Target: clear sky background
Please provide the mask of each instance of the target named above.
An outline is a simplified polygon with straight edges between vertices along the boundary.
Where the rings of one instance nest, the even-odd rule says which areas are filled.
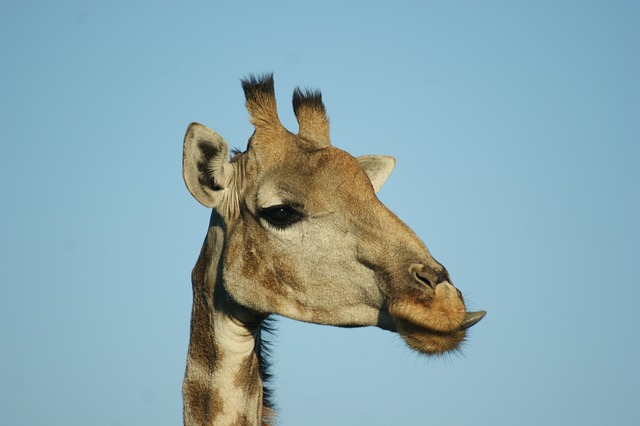
[[[239,79],[249,73],[274,72],[282,121],[293,131],[297,130],[289,99],[295,86],[321,88],[331,121],[333,144],[354,154],[391,154],[399,163],[379,197],[418,233],[469,299],[471,309],[486,309],[489,315],[473,329],[462,354],[432,360],[412,353],[394,334],[376,329],[347,330],[279,320],[274,345],[274,383],[281,425],[640,425],[640,314],[640,5],[638,1],[244,2],[41,2],[0,0],[0,425],[176,425],[182,423],[181,383],[185,365],[191,302],[190,274],[205,234],[209,213],[188,194],[181,177],[182,138],[188,122],[199,121],[217,130],[231,145],[243,149],[251,132]]]

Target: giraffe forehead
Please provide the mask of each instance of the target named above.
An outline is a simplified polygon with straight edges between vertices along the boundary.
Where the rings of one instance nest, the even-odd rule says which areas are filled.
[[[281,152],[274,158],[256,158],[257,165],[254,180],[256,195],[255,201],[260,207],[275,205],[279,203],[300,203],[325,204],[329,201],[346,200],[372,193],[371,185],[363,170],[356,159],[344,151],[331,147],[326,149],[310,152],[299,149],[290,151],[283,156]]]

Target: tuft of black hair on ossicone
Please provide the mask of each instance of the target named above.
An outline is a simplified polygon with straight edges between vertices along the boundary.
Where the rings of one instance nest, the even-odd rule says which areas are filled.
[[[311,108],[320,112],[324,114],[326,112],[321,93],[319,90],[305,89],[304,91],[298,87],[295,87],[293,95],[293,100],[292,100],[294,112],[297,117],[301,108],[306,107]]]
[[[273,73],[266,73],[261,75],[251,74],[241,80],[242,87],[247,101],[256,101],[261,95],[274,93],[274,86]]]

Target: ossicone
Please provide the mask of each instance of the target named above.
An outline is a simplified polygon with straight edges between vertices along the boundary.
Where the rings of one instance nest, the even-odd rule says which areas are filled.
[[[299,125],[299,129],[298,136],[304,140],[311,148],[320,149],[325,148],[331,145],[329,135],[330,128],[324,104],[323,104],[321,92],[317,90],[302,90],[298,87],[294,91],[292,103],[295,115]]]
[[[287,132],[279,120],[276,102],[274,82],[272,73],[258,75],[252,74],[241,80],[245,96],[247,109],[257,133],[277,136]],[[330,146],[329,131],[330,127],[320,91],[296,88],[293,94],[293,108],[299,127],[298,135],[299,141],[305,148],[312,150],[322,149]]]
[[[272,73],[260,75],[250,75],[242,80],[242,87],[244,91],[246,100],[246,106],[251,118],[251,122],[258,130],[275,129],[279,130],[283,128],[278,116],[276,103],[273,77]]]

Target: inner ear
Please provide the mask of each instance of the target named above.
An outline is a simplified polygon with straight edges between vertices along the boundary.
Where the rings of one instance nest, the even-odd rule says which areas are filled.
[[[356,157],[361,166],[369,178],[373,186],[375,193],[378,193],[394,169],[396,162],[395,158],[390,156],[374,155],[365,155],[365,156]]]
[[[183,177],[187,187],[194,198],[206,207],[213,208],[219,208],[224,198],[224,193],[228,187],[233,174],[232,170],[233,166],[229,162],[228,146],[224,139],[214,131],[199,123],[191,123],[188,127],[185,135],[183,149]]]

